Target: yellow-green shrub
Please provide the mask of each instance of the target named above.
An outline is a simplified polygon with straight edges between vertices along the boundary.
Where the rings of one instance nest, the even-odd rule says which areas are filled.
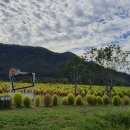
[[[96,96],[94,95],[87,95],[86,99],[87,97],[87,103],[92,106],[95,105],[96,105],[97,101],[96,100]]]
[[[53,96],[52,104],[53,106],[57,106],[58,104],[58,98],[56,94]]]
[[[103,101],[101,97],[99,96],[97,96],[97,103],[98,105],[102,105],[103,103]]]
[[[75,102],[76,100],[76,105],[83,105],[83,103],[81,95],[79,95],[77,96]]]
[[[128,96],[125,96],[123,99],[124,106],[125,105],[129,105],[130,104],[130,100]]]
[[[16,106],[17,107],[21,107],[22,105],[22,96],[20,92],[15,92],[14,97],[14,103]]]
[[[63,97],[61,101],[61,104],[64,105],[68,105],[68,98],[67,97]]]
[[[120,96],[116,95],[118,96],[114,96],[112,99],[112,104],[116,106],[119,106],[121,104],[121,100]]]
[[[44,106],[48,107],[51,106],[52,102],[52,97],[48,92],[46,95],[45,93],[44,100]]]
[[[68,99],[68,105],[74,105],[74,95],[71,93],[70,93],[67,95]]]
[[[110,102],[109,97],[106,95],[105,94],[102,98],[104,105],[108,105]]]
[[[23,103],[25,107],[29,108],[31,105],[31,100],[29,96],[25,96],[23,100]]]
[[[41,97],[37,95],[34,100],[34,103],[36,107],[39,107],[41,104]]]

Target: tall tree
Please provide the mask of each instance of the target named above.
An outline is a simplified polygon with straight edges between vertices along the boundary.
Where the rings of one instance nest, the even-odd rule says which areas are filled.
[[[123,51],[121,47],[117,45],[109,45],[107,46],[102,48],[96,49],[98,48],[91,48],[89,51],[88,49],[84,55],[84,57],[87,61],[89,60],[94,62],[105,68],[107,68],[109,70],[109,74],[108,71],[103,77],[105,83],[107,87],[108,92],[110,96],[110,100],[112,95],[112,90],[114,83],[114,72],[116,71],[120,71],[124,70],[127,62],[128,52]],[[102,73],[101,71],[101,74],[104,74],[104,72]]]
[[[98,49],[91,47],[93,48],[91,48],[87,50],[86,51],[82,57],[84,60],[84,62],[85,60],[88,64],[87,68],[86,66],[84,71],[85,73],[84,74],[87,80],[87,82],[89,85],[89,90],[88,93],[89,91],[92,95],[93,91],[92,87],[96,77],[95,73],[98,73],[99,69],[99,66],[98,65],[93,62],[95,62],[95,58],[97,50]]]
[[[74,58],[68,61],[66,65],[66,71],[70,79],[72,79],[73,82],[75,86],[75,96],[77,93],[77,87],[79,76],[82,70],[84,65],[85,65],[84,62],[84,60],[82,58],[78,57],[74,57]]]

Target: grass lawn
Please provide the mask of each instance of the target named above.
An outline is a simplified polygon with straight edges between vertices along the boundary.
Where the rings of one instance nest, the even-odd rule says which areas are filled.
[[[98,107],[78,106],[58,106],[56,107],[51,107],[47,108],[45,107],[37,108],[33,108],[25,109],[27,108],[8,110],[0,110],[0,129],[7,130],[129,130],[130,126],[130,107],[122,107],[106,106]]]

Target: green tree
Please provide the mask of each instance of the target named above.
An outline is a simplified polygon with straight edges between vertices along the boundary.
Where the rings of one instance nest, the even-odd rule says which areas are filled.
[[[84,68],[84,76],[87,81],[87,82],[89,85],[89,91],[92,95],[93,91],[92,86],[94,82],[97,77],[96,78],[98,71],[99,73],[99,68],[100,66],[96,64],[95,63],[95,58],[97,50],[98,49],[91,47],[93,48],[91,48],[87,50],[86,51],[82,57],[84,60],[85,61],[86,61],[88,65],[86,65],[88,66]]]
[[[79,76],[83,69],[85,65],[85,63],[83,59],[79,57],[74,57],[74,58],[68,61],[65,68],[66,68],[65,71],[66,69],[66,73],[67,73],[69,78],[73,81],[75,90],[75,96],[77,93],[77,87]]]
[[[96,64],[92,62],[88,62],[87,64],[88,65],[84,67],[83,75],[82,76],[84,80],[85,80],[88,85],[89,83],[89,87],[88,92],[91,94],[93,94],[93,89],[92,88],[94,83],[97,79],[98,69],[98,65],[96,65]]]
[[[123,71],[125,69],[127,61],[128,54],[129,53],[124,51],[123,52],[122,47],[121,47],[117,45],[107,45],[106,47],[98,48],[100,49],[95,48],[91,48],[91,49],[86,51],[84,55],[84,59],[87,61],[92,61],[99,65],[105,67],[103,68],[108,68],[106,69],[110,71],[108,72],[106,71],[108,73],[104,73],[105,71],[102,71],[102,73],[100,69],[100,71],[102,75],[104,81],[107,87],[106,86],[107,90],[108,94],[109,92],[110,99],[111,101],[112,94],[112,90],[114,82],[114,72],[117,71]]]

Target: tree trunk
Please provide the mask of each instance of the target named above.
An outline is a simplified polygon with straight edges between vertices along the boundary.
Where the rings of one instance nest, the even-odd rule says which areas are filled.
[[[111,77],[110,86],[110,102],[112,102],[112,95],[113,83],[113,77]]]
[[[92,83],[90,83],[90,92],[92,95]]]
[[[75,97],[77,93],[77,84],[75,84]]]
[[[109,97],[109,88],[107,84],[106,86],[106,92]]]
[[[78,73],[76,70],[74,73],[74,78],[75,90],[75,97],[77,94],[77,85]]]
[[[110,101],[112,104],[112,90],[113,86],[110,86]]]

